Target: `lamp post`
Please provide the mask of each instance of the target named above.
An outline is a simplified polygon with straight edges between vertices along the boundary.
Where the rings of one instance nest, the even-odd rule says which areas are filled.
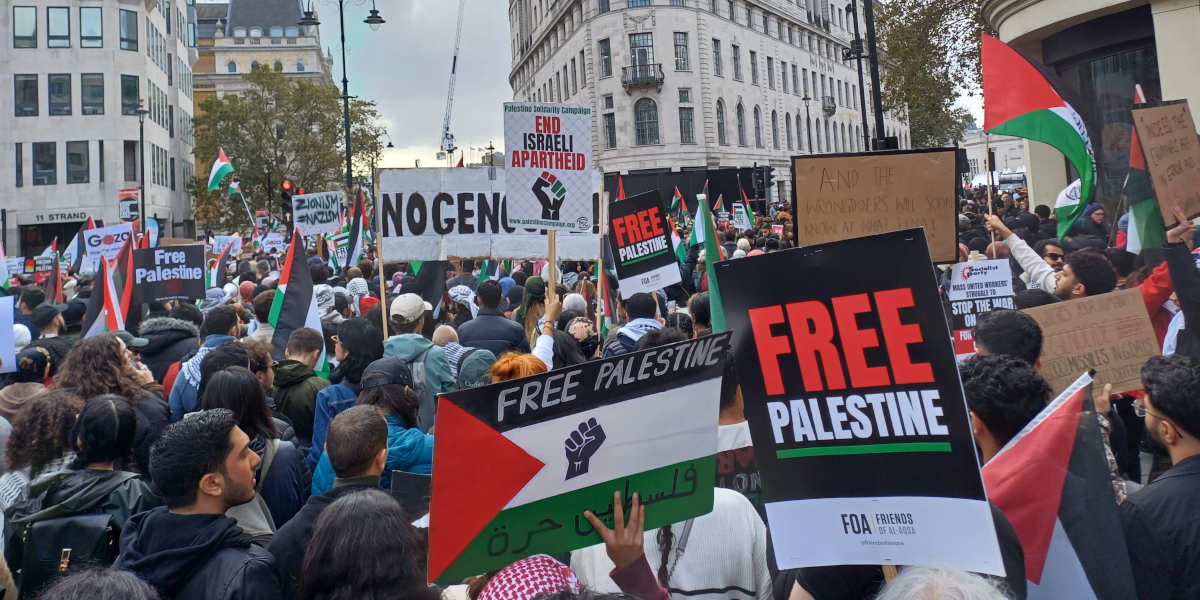
[[[352,173],[352,156],[350,114],[349,101],[351,97],[348,91],[348,79],[346,65],[344,14],[344,0],[338,0],[340,40],[342,55],[342,93],[344,125],[344,135],[346,170],[345,175],[345,185],[348,190],[353,188]],[[380,15],[372,0],[372,8],[364,22],[374,31],[378,30],[381,25],[386,22]],[[319,26],[320,22],[316,17],[312,7],[312,0],[310,0],[308,9],[304,11],[302,19],[298,22],[298,26],[309,27]]]
[[[806,129],[808,146],[810,154],[814,154],[813,149],[811,131],[811,120],[809,110],[809,106],[812,99],[806,92],[802,100],[804,103],[806,111]]]
[[[864,150],[871,150],[869,128],[867,119],[863,68],[862,61],[864,54],[863,42],[860,36],[857,8],[857,0],[852,0],[847,7],[850,11],[853,19],[854,33],[855,38],[850,51],[851,57],[855,59],[857,67],[860,114],[862,123],[864,140]]]
[[[137,112],[139,124],[139,159],[140,163],[139,208],[139,222],[140,230],[144,236],[146,232],[145,176],[144,153],[144,121],[147,114],[149,114],[149,110],[145,108],[143,102],[139,101]]]

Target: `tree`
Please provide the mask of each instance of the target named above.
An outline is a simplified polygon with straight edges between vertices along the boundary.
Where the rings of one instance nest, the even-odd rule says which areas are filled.
[[[977,93],[980,86],[980,33],[992,31],[981,16],[981,0],[889,0],[875,3],[876,30],[884,67],[881,71],[881,86],[884,109],[888,111],[906,110],[913,147],[939,146],[951,143],[959,137],[971,117],[967,111],[953,106],[959,95]]]
[[[243,193],[252,210],[264,208],[279,216],[279,183],[286,177],[310,191],[341,189],[344,184],[344,143],[340,94],[336,87],[288,77],[260,65],[243,77],[251,87],[242,94],[209,99],[201,104],[202,115],[195,119],[196,155],[206,161],[216,157],[222,147],[233,165]],[[193,185],[197,223],[217,231],[241,231],[252,227],[239,200],[226,196],[227,180],[218,191],[207,191],[208,168],[198,168]],[[379,115],[372,101],[355,100],[352,105],[351,120],[353,150],[379,146],[383,130],[375,123]]]

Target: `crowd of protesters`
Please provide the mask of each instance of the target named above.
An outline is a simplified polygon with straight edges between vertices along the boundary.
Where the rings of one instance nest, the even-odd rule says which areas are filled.
[[[417,272],[433,266],[365,260],[338,273],[312,248],[307,258],[322,327],[292,331],[281,359],[272,356],[271,306],[280,292],[277,256],[244,253],[222,286],[210,288],[200,302],[171,302],[138,307],[122,332],[80,338],[81,320],[94,283],[89,275],[71,275],[64,304],[47,301],[44,290],[21,277],[13,280],[16,369],[0,382],[0,440],[4,448],[0,495],[4,512],[0,582],[7,598],[259,599],[430,598],[512,599],[563,598],[920,599],[1026,598],[1025,553],[1004,513],[993,510],[1007,576],[985,577],[937,567],[906,567],[886,585],[882,568],[846,566],[779,571],[772,562],[760,490],[719,471],[712,513],[647,532],[641,499],[614,497],[614,527],[586,514],[605,544],[558,556],[537,555],[446,589],[426,585],[427,524],[423,514],[407,514],[389,492],[393,472],[432,473],[437,395],[711,334],[712,317],[705,263],[748,258],[793,246],[791,216],[776,205],[749,231],[719,228],[719,259],[693,245],[680,265],[682,283],[606,306],[615,278],[584,262],[518,261],[492,275],[470,260],[450,262],[434,287]],[[1102,208],[1090,208],[1060,241],[1048,207],[1029,209],[1027,194],[1004,195],[990,208],[978,197],[963,198],[960,223],[963,259],[973,251],[1013,261],[1019,307],[1058,302],[1134,287],[1140,289],[1165,353],[1142,367],[1145,392],[1110,398],[1096,407],[1109,439],[1113,483],[1141,598],[1200,598],[1200,403],[1200,328],[1186,328],[1188,314],[1200,321],[1200,274],[1189,250],[1196,230],[1186,219],[1168,232],[1163,265],[1148,264],[1113,245]],[[1049,402],[1051,389],[1037,373],[1043,337],[1037,323],[1018,311],[999,310],[983,315],[975,332],[979,355],[960,365],[975,441],[985,463]],[[721,379],[718,451],[738,454],[741,469],[752,446],[733,360]]]

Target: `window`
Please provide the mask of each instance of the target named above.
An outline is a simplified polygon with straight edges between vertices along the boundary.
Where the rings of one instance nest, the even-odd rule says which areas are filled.
[[[629,43],[631,59],[631,65],[637,67],[642,67],[647,70],[643,73],[649,74],[648,68],[654,63],[652,37],[651,33],[645,32],[643,33],[635,33],[629,35]]]
[[[611,113],[607,113],[603,115],[604,130],[605,148],[610,149],[616,149],[616,143],[615,115]]]
[[[138,114],[140,94],[139,89],[139,77],[135,75],[121,75],[121,85],[122,115],[131,115],[135,116]]]
[[[791,67],[792,82],[793,94],[799,95],[800,89],[800,81],[798,73],[799,73],[797,65],[793,63]]]
[[[99,73],[85,73],[80,75],[81,93],[81,115],[104,115],[104,81],[103,74]]]
[[[80,48],[99,48],[103,46],[103,29],[102,8],[98,7],[80,7],[79,12]]]
[[[694,109],[691,107],[679,107],[679,114],[680,138],[680,143],[685,144],[695,144],[694,129]]]
[[[172,23],[171,4],[169,0],[167,0],[163,3],[160,3],[159,7],[160,11],[164,16],[166,31],[168,35],[172,33]]]
[[[66,183],[70,184],[75,183],[88,183],[90,171],[89,166],[89,143],[86,141],[70,141],[66,142],[67,164],[67,176]]]
[[[777,20],[778,39],[783,40],[785,36],[785,26],[782,20]]]
[[[821,120],[818,118],[816,126],[817,131],[816,134],[816,138],[817,152],[823,152],[824,144],[823,146],[821,134],[822,130],[821,125]]]
[[[263,31],[261,27],[254,26],[249,29],[249,36],[255,38],[259,38],[263,36]]]
[[[66,7],[47,7],[47,48],[63,48],[70,47],[70,9]]]
[[[603,13],[610,11],[610,4],[609,0],[599,0],[598,7],[598,12]]]
[[[722,99],[718,99],[716,105],[716,125],[719,145],[728,145],[726,130],[725,104]]]
[[[602,105],[604,109],[608,109],[610,110],[614,108],[614,98],[612,94],[606,94],[602,96]]]
[[[789,86],[788,73],[787,62],[781,61],[780,63],[782,75],[781,80],[784,94],[789,92]]]
[[[771,57],[767,57],[766,61],[768,80],[768,85],[769,89],[775,89],[774,66],[774,59]]]
[[[727,1],[728,13],[728,18],[732,21],[736,21],[734,2],[731,0]]]
[[[579,56],[580,76],[580,83],[583,87],[587,85],[587,78],[586,67],[587,63],[585,59],[585,55],[584,50],[580,50]]]
[[[754,85],[758,85],[759,81],[759,75],[757,69],[757,52],[752,50],[749,53],[749,66],[751,73],[751,83]]]
[[[635,103],[635,128],[637,145],[655,145],[660,143],[657,109],[656,103],[651,98],[642,98]]]
[[[612,60],[610,40],[606,38],[598,41],[598,49],[600,57],[600,77],[608,77],[612,75]]]
[[[251,71],[252,71],[260,66],[259,62],[255,60],[256,61],[252,61],[251,66]]]
[[[714,74],[717,76],[722,76],[722,69],[720,40],[715,38],[712,41],[713,62],[714,68]]]
[[[756,106],[753,111],[755,144],[756,147],[763,148],[762,129],[762,121],[760,108]]]
[[[283,37],[283,28],[279,26],[272,26],[269,30],[270,37],[276,38]]]
[[[235,38],[242,38],[246,37],[247,33],[246,29],[243,27],[235,27],[233,30],[233,34]]]
[[[32,144],[33,150],[33,185],[55,185],[57,181],[57,165],[56,142],[36,142]]]
[[[168,104],[167,109],[168,128],[169,132],[169,137],[173,138],[175,133],[174,120],[174,106]]]
[[[731,45],[731,56],[734,80],[741,81],[742,79],[742,73],[740,55],[740,45]]]
[[[36,7],[28,6],[13,6],[13,48],[37,48],[37,26]]]
[[[119,9],[120,46],[122,50],[138,51],[138,14],[134,11]]]
[[[71,114],[71,78],[70,74],[50,74],[47,76],[48,86],[48,114],[51,116],[66,116]]]
[[[684,6],[684,4],[683,0],[670,0],[670,5],[673,6],[680,6],[680,7]]]
[[[23,187],[23,143],[15,143],[14,152],[15,187]]]
[[[572,58],[570,62],[570,70],[571,86],[572,94],[576,94],[578,91],[578,81],[577,66],[576,59]]]
[[[792,123],[791,116],[785,112],[784,119],[787,148],[789,151],[793,149]]]
[[[227,72],[230,73],[237,73],[237,68],[235,61],[229,61],[226,66]]]
[[[645,7],[650,6],[650,0],[628,0],[628,7],[632,8],[635,7]]]
[[[283,65],[281,61],[280,60],[276,60],[273,65],[273,70],[276,72],[282,72],[283,70]]]
[[[137,168],[138,162],[138,142],[135,140],[125,140],[123,148],[123,171],[124,181],[130,182],[138,180]]]
[[[172,191],[175,191],[176,187],[175,168],[175,158],[171,157],[169,160],[169,186]]]
[[[285,29],[285,36],[291,38],[298,37],[299,32],[298,30],[298,26],[287,26]]]
[[[679,103],[684,104],[691,103],[691,88],[679,88]]]
[[[744,108],[740,102],[736,107],[736,122],[738,141],[739,146],[746,146],[747,144],[745,121]]]
[[[99,139],[98,144],[98,179],[101,183],[105,181],[105,164],[104,141]]]
[[[690,70],[689,55],[688,33],[684,32],[674,32],[675,66],[676,70],[681,71],[686,71]]]
[[[302,61],[297,61],[296,64],[296,72],[301,73],[306,72],[306,66],[304,62]]]
[[[780,150],[780,142],[777,111],[772,111],[771,117],[772,139],[772,145],[775,150]]]
[[[16,117],[38,115],[38,76],[34,74],[14,74],[14,113]]]

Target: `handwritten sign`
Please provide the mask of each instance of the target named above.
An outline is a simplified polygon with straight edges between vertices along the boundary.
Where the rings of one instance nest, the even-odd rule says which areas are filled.
[[[340,212],[342,205],[342,193],[338,191],[324,192],[292,196],[293,212],[296,227],[304,236],[333,233],[340,229]]]
[[[1162,214],[1168,218],[1168,225],[1173,221],[1170,216],[1174,207],[1181,207],[1187,216],[1200,215],[1200,144],[1188,105],[1186,101],[1164,106],[1132,110],[1132,115]]]
[[[792,158],[795,181],[796,215],[794,221],[796,243],[801,247],[924,226],[933,262],[955,262],[957,254],[956,151],[952,148],[833,156],[802,156]]]
[[[582,512],[589,509],[611,528],[614,521],[614,492],[621,491],[626,504],[636,490],[647,507],[645,526],[648,530],[711,512],[716,471],[717,423],[721,375],[731,335],[727,332],[493,385],[444,395],[439,399],[434,453],[428,573],[431,581],[459,581],[470,574],[492,571],[536,553],[556,554],[600,543],[600,538]]]
[[[1042,329],[1044,338],[1040,372],[1056,393],[1061,392],[1084,371],[1096,369],[1096,382],[1113,384],[1113,393],[1121,393],[1141,389],[1140,369],[1148,358],[1162,353],[1139,290],[1130,289],[1026,309],[1024,311],[1036,320]]]

